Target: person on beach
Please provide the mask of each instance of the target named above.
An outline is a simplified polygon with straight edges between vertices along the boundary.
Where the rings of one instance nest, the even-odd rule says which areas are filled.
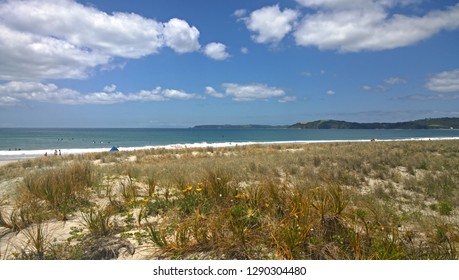
[[[56,149],[54,152],[54,155],[57,155],[58,153]]]
[[[59,156],[61,156],[61,150],[59,148]]]

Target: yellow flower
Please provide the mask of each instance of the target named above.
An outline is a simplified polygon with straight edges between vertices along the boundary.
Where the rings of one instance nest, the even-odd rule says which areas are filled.
[[[197,192],[201,192],[203,189],[199,187],[197,188],[196,189]]]
[[[242,196],[239,192],[238,194],[233,197],[237,199],[238,199],[242,197]]]
[[[185,193],[192,190],[193,188],[194,187],[190,185],[188,186],[184,189],[183,188],[182,192]]]

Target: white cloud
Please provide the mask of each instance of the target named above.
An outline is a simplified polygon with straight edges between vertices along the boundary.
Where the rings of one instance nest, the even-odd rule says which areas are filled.
[[[362,88],[362,90],[367,91],[371,91],[373,88],[371,86],[367,85],[363,85]]]
[[[186,21],[174,18],[168,22],[164,24],[164,36],[166,45],[170,47],[179,53],[183,53],[192,52],[196,51],[200,49],[200,45],[198,40],[199,36],[199,31],[195,26],[191,27]]]
[[[335,91],[331,90],[329,90],[325,93],[329,96],[332,96],[336,94]]]
[[[278,100],[279,103],[284,103],[293,102],[297,100],[297,97],[295,96],[286,96]]]
[[[0,98],[0,106],[7,106],[14,105],[19,101],[18,99],[7,96],[2,97],[1,95]]]
[[[76,91],[70,89],[64,88],[60,88],[54,84],[50,83],[46,84],[35,82],[27,82],[14,81],[4,84],[0,84],[0,96],[2,96],[16,99],[17,100],[29,100],[42,102],[59,103],[71,103],[76,99],[80,98],[80,93]]]
[[[225,97],[225,94],[217,92],[213,87],[208,86],[206,87],[205,88],[206,94],[207,94],[214,97],[221,98]]]
[[[306,7],[327,8],[362,8],[370,6],[374,4],[372,0],[297,0],[295,1]],[[390,0],[386,1],[382,0],[378,0],[380,5],[381,4],[388,4],[388,2],[392,2]]]
[[[266,85],[262,84],[242,84],[244,85],[233,83],[226,83],[222,84],[223,89],[224,88],[226,96],[230,96],[236,101],[252,101],[260,99],[268,99],[274,97],[282,97],[285,95],[285,91],[279,88],[274,87],[270,87]]]
[[[405,84],[406,82],[407,81],[403,79],[398,77],[391,77],[386,79],[383,81],[387,84],[393,85],[400,84]]]
[[[258,43],[276,43],[283,39],[285,35],[291,31],[295,22],[299,15],[297,11],[290,9],[284,9],[284,11],[280,11],[279,5],[264,7],[254,11],[245,20],[247,28],[251,31],[257,33],[251,37]]]
[[[149,55],[156,54],[164,47],[169,47],[178,53],[194,52],[200,50],[199,37],[199,30],[185,21],[180,19],[174,18],[164,23],[132,13],[117,12],[109,14],[92,7],[86,6],[71,0],[32,0],[28,1],[0,1],[0,55],[1,59],[0,68],[0,80],[29,80],[36,81],[50,79],[82,79],[87,78],[91,70],[97,67],[101,69],[110,69],[119,67],[110,65],[115,57],[134,59]]]
[[[240,51],[242,52],[240,53],[247,54],[248,54],[249,51],[247,47],[241,47]]]
[[[223,83],[221,87],[225,90],[223,92],[219,92],[212,87],[208,86],[205,88],[206,94],[218,98],[231,97],[235,101],[246,101],[265,100],[276,97],[280,97],[279,102],[283,103],[295,101],[297,97],[291,96],[286,96],[284,90],[276,87],[272,87],[264,84],[259,84],[255,83],[249,84]]]
[[[306,7],[312,8],[317,7],[333,9],[339,8],[343,9],[354,8],[365,8],[370,6],[377,5],[389,7],[392,7],[396,5],[404,6],[421,2],[422,0],[376,0],[378,1],[372,0],[295,0],[300,4]]]
[[[18,31],[48,38],[57,38],[79,48],[97,50],[108,55],[132,58],[138,58],[150,54],[158,52],[163,45],[163,25],[155,20],[145,18],[132,13],[114,13],[110,15],[97,9],[80,4],[70,0],[32,0],[30,1],[10,1],[0,5],[0,17],[3,23]]]
[[[167,99],[185,100],[196,99],[201,97],[196,94],[190,93],[188,93],[184,91],[173,89],[164,89],[160,91],[160,94],[164,96]]]
[[[240,9],[236,10],[233,14],[234,16],[239,18],[240,17],[246,16],[245,15],[247,12],[247,10],[243,9]]]
[[[230,55],[226,52],[226,47],[224,44],[220,43],[213,42],[206,45],[203,51],[207,56],[213,59],[218,60],[223,60],[227,59]]]
[[[112,84],[110,85],[108,85],[104,87],[103,91],[106,92],[111,93],[109,92],[114,92],[116,89],[116,85]]]
[[[459,93],[459,69],[455,69],[455,70],[438,73],[429,78],[426,84],[427,88],[432,91],[444,93]]]
[[[375,51],[408,46],[430,37],[443,30],[459,28],[459,4],[440,11],[432,11],[423,16],[395,14],[391,15],[388,10],[395,5],[407,3],[407,1],[388,0],[384,1],[358,0],[351,1],[335,0],[296,0],[307,7],[313,7],[317,9],[314,13],[308,14],[304,17],[294,32],[296,43],[301,46],[315,46],[321,49],[333,49],[342,52],[357,52],[365,50]]]
[[[49,37],[45,37],[13,30],[3,25],[0,20],[0,56],[2,60],[0,64],[0,80],[37,80],[57,78],[62,79],[70,78],[75,79],[79,79],[86,78],[88,74],[88,69],[101,65],[109,63],[111,56],[95,51],[90,51],[79,48],[65,41]]]
[[[157,87],[152,90],[143,90],[133,93],[124,93],[119,91],[115,91],[116,86],[112,85],[104,88],[104,92],[96,92],[84,94],[74,90],[66,88],[60,88],[56,85],[52,83],[48,83],[14,81],[0,84],[0,105],[13,105],[26,100],[40,102],[63,104],[71,104],[75,105],[82,104],[111,104],[129,102],[145,102],[175,100],[183,100],[198,99],[203,98],[199,95],[185,92],[180,90],[172,89],[164,89]]]

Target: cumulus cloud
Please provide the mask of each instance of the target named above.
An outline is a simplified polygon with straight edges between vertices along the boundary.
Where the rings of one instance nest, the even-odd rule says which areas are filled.
[[[183,53],[192,52],[196,51],[200,49],[200,45],[198,41],[199,36],[200,32],[195,26],[191,27],[186,21],[174,18],[168,22],[164,24],[164,36],[166,45],[170,47],[179,53]]]
[[[276,43],[283,39],[285,35],[292,31],[294,23],[300,14],[296,11],[291,9],[284,9],[284,11],[280,11],[279,5],[275,5],[273,6],[269,6],[253,11],[245,20],[246,25],[249,30],[256,33],[256,34],[251,37],[258,43]]]
[[[275,87],[271,87],[264,84],[245,84],[229,83],[225,83],[221,85],[224,89],[225,95],[232,97],[236,101],[252,101],[260,99],[267,99],[275,97],[281,97],[285,96],[285,90]]]
[[[395,14],[390,14],[389,9],[398,4],[402,4],[407,1],[388,0],[384,1],[360,0],[347,1],[339,0],[296,0],[301,4],[310,8],[316,8],[315,12],[305,15],[294,32],[296,43],[301,46],[315,46],[321,49],[331,49],[343,52],[375,51],[403,47],[411,45],[428,38],[443,30],[459,28],[459,3],[444,10],[431,11],[423,16]]]
[[[430,77],[426,84],[427,88],[432,91],[444,93],[459,93],[459,69],[455,69],[455,70],[438,73]]]
[[[277,97],[280,98],[277,102],[283,103],[296,101],[296,97],[292,96],[287,96],[284,90],[280,88],[269,86],[264,84],[254,83],[248,84],[226,83],[222,83],[223,92],[219,92],[211,86],[207,86],[205,89],[206,94],[213,97],[220,98],[229,97],[236,101],[245,101],[266,100]]]
[[[114,57],[134,59],[149,55],[156,54],[164,47],[169,47],[178,53],[194,52],[200,50],[199,37],[199,30],[185,21],[180,19],[174,18],[164,23],[132,13],[117,12],[108,14],[93,7],[86,6],[71,0],[32,0],[28,1],[0,1],[0,56],[2,60],[0,67],[0,80],[23,80],[70,79],[82,79],[87,78],[88,72],[98,66],[105,69],[109,69]]]
[[[453,30],[459,28],[459,3],[441,10],[433,10],[423,15],[406,13],[398,14],[393,12],[397,6],[405,6],[411,4],[419,4],[420,0],[383,0],[379,1],[369,0],[295,0],[302,6],[307,8],[302,16],[299,11],[288,9],[281,11],[279,5],[263,7],[251,13],[245,20],[248,29],[254,33],[252,37],[257,43],[276,43],[283,39],[287,34],[292,33],[298,46],[308,47],[312,46],[324,50],[336,50],[344,52],[377,51],[409,46],[426,39],[443,30]],[[301,15],[302,19],[297,22]]]
[[[368,6],[373,5],[374,0],[297,0],[295,1],[306,7],[335,8],[363,8]],[[385,1],[383,0],[378,3],[383,5],[387,4],[392,1],[391,0],[387,0]]]
[[[110,92],[108,93],[113,92],[116,90],[116,85],[112,84],[110,85],[105,86],[103,90],[105,91],[103,92]]]
[[[220,93],[216,91],[213,87],[208,86],[206,87],[205,88],[205,93],[209,95],[217,98],[221,98],[225,97],[225,94],[224,93]]]
[[[88,69],[101,65],[109,63],[110,56],[97,51],[90,51],[79,48],[65,41],[50,37],[46,37],[17,31],[2,25],[0,20],[0,56],[2,60],[0,64],[0,80],[38,80],[55,78],[60,79],[72,78],[73,79],[82,79],[87,77],[88,73]]]
[[[203,51],[207,56],[215,60],[223,60],[227,59],[230,55],[226,51],[226,47],[224,44],[220,43],[213,42],[206,45]]]
[[[9,83],[0,84],[0,104],[5,105],[12,105],[24,101],[31,101],[51,103],[79,105],[80,104],[110,104],[130,102],[149,102],[158,101],[198,99],[202,98],[200,95],[179,90],[173,89],[164,89],[157,87],[151,90],[142,90],[132,93],[124,93],[120,91],[116,91],[116,86],[112,85],[105,87],[103,92],[94,92],[85,94],[68,88],[61,88],[52,83],[14,81]]]
[[[0,106],[10,106],[14,105],[19,101],[18,99],[7,96],[0,96]]]

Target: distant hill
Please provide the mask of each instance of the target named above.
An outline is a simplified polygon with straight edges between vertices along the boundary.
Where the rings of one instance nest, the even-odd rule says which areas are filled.
[[[386,123],[365,123],[351,122],[332,120],[319,120],[311,122],[297,123],[293,125],[289,126],[289,128],[304,129],[448,129],[452,128],[455,129],[459,129],[459,118],[431,118],[429,119],[424,119],[404,122]]]
[[[193,129],[285,129],[289,127],[290,126],[285,125],[285,126],[262,125],[249,124],[245,125],[231,125],[225,124],[227,125],[198,125],[193,127]]]

